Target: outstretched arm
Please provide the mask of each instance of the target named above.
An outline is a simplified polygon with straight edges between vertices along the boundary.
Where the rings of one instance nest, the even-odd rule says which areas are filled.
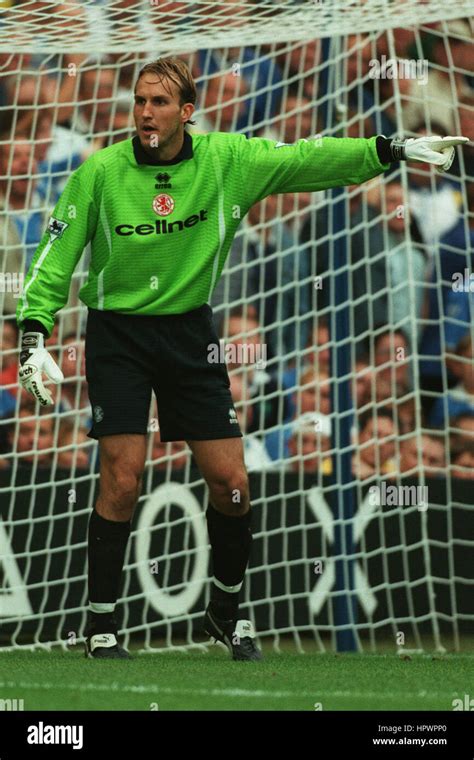
[[[417,138],[401,139],[390,139],[380,136],[377,140],[377,148],[382,162],[404,160],[423,162],[433,164],[440,173],[445,172],[451,167],[455,154],[455,147],[469,142],[469,138],[460,136],[448,136],[444,137],[432,136],[425,136]]]
[[[301,139],[292,144],[286,144],[262,138],[247,138],[240,134],[235,142],[236,158],[241,169],[242,185],[249,207],[266,196],[275,193],[314,191],[362,183],[386,171],[394,161],[405,160],[433,163],[440,171],[446,171],[450,166],[454,157],[455,146],[469,142],[467,137],[424,137],[402,140],[376,136],[369,138],[341,138],[314,136],[308,139]]]

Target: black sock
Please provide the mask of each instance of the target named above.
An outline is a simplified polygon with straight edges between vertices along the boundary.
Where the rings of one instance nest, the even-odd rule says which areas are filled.
[[[131,528],[131,521],[123,522],[111,521],[100,516],[94,508],[90,517],[88,532],[88,567],[89,601],[93,603],[110,604],[115,604],[118,596],[126,548]],[[89,618],[96,625],[100,620],[105,624],[113,618],[113,613],[97,613],[91,612]]]
[[[245,515],[236,517],[223,514],[209,504],[206,514],[211,550],[214,578],[222,584],[229,587],[239,585],[243,580],[250,554],[252,541],[251,524],[251,508]],[[239,591],[230,592],[222,589],[213,583],[211,587],[211,610],[219,619],[236,619],[238,614]]]

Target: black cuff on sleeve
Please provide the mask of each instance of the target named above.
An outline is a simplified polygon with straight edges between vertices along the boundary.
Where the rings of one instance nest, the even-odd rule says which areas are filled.
[[[37,320],[33,319],[28,319],[24,321],[22,326],[23,332],[39,332],[43,334],[46,338],[50,336],[46,328],[42,323]]]
[[[392,139],[382,136],[378,136],[376,140],[376,146],[378,157],[381,163],[385,164],[393,162],[393,157],[391,147]]]

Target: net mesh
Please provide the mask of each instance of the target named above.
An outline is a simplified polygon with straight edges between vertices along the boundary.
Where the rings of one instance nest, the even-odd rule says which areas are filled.
[[[320,649],[336,645],[338,598],[351,598],[349,624],[361,649],[462,646],[474,616],[466,599],[472,591],[472,481],[474,470],[474,394],[472,294],[473,171],[472,144],[459,153],[449,173],[441,177],[424,165],[397,166],[382,178],[342,191],[271,196],[252,208],[239,229],[212,301],[216,323],[230,353],[231,388],[242,428],[256,518],[254,556],[244,587],[242,607],[277,648],[287,635],[301,651],[309,636]],[[86,312],[77,295],[87,276],[91,253],[86,249],[72,279],[69,301],[46,344],[64,371],[65,383],[53,389],[56,405],[43,411],[17,389],[18,338],[14,318],[19,292],[45,224],[71,172],[96,150],[133,135],[131,91],[139,70],[150,57],[174,53],[187,62],[199,88],[194,132],[237,131],[289,143],[315,136],[414,136],[425,133],[474,135],[472,2],[335,2],[166,2],[0,3],[0,301],[2,320],[0,503],[2,646],[72,644],[82,633],[87,603],[85,549],[87,519],[95,501],[99,472],[97,444],[85,436],[92,420],[82,355]],[[125,642],[138,633],[145,649],[203,645],[197,629],[209,580],[209,550],[202,509],[208,498],[185,443],[160,443],[157,406],[152,402],[143,489],[126,560],[120,607]],[[335,517],[330,500],[340,490],[342,454],[351,455],[357,505],[353,518]],[[348,308],[350,371],[346,377],[330,370],[337,321],[343,308]],[[336,247],[343,241],[350,295],[337,306]],[[338,387],[348,378],[354,409],[339,411]],[[339,441],[341,418],[349,419],[353,442],[345,453]],[[394,503],[394,490],[408,484],[422,490],[407,493],[408,503]],[[346,545],[334,542],[339,527],[350,530]],[[341,566],[346,577],[342,591],[335,581]]]

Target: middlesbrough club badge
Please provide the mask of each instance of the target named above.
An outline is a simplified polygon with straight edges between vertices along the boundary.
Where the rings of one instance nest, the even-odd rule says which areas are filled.
[[[169,195],[165,193],[161,193],[154,198],[152,205],[154,211],[157,215],[162,216],[166,216],[172,213],[175,205],[174,199]]]

